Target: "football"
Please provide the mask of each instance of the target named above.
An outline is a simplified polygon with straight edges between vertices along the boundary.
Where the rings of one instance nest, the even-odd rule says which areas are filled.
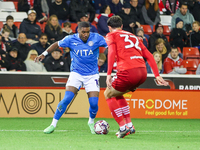
[[[109,131],[110,127],[108,123],[104,120],[100,120],[96,122],[94,126],[94,130],[96,134],[107,134]]]

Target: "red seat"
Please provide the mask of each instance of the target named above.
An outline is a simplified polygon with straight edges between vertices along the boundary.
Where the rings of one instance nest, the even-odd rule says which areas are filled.
[[[200,58],[199,53],[199,52],[198,48],[192,47],[183,47],[183,59],[189,59],[190,58],[195,59],[199,59]]]
[[[42,24],[38,22],[35,23],[40,26],[41,31],[44,32],[44,29],[43,24]]]
[[[4,28],[3,27],[3,22],[0,21],[0,29]]]
[[[151,35],[152,34],[152,30],[150,25],[141,25],[141,28],[144,30],[144,34]]]
[[[78,25],[77,23],[71,23],[71,28],[73,33],[77,32],[75,31],[77,30],[75,30]]]
[[[99,53],[104,53],[104,52],[106,48],[104,47],[99,47]]]
[[[186,70],[189,71],[196,71],[196,70],[198,66],[198,61],[197,61],[194,59],[195,60],[191,59],[193,60],[189,59],[191,60],[183,60],[183,67],[188,69]]]
[[[19,30],[21,22],[14,22],[14,24]]]
[[[16,1],[15,3],[13,0],[13,2],[15,6],[16,11],[18,12],[18,2]]]

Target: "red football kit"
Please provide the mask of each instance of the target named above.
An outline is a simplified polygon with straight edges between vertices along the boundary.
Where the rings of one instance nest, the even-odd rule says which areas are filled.
[[[124,92],[128,90],[133,91],[141,84],[146,80],[147,75],[145,62],[143,58],[143,56],[147,60],[151,67],[154,73],[155,77],[159,76],[159,74],[157,66],[153,56],[143,44],[136,36],[129,32],[122,30],[115,30],[115,31],[108,33],[106,37],[106,41],[108,46],[108,68],[107,75],[110,75],[112,71],[115,58],[117,61],[117,73],[115,77],[113,77],[113,81],[112,84],[113,88],[114,88],[119,91]]]

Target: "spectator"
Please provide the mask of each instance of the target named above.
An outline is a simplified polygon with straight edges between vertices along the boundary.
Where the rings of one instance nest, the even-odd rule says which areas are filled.
[[[158,68],[159,72],[159,74],[162,74],[164,70],[162,63],[162,57],[161,53],[160,53],[156,51],[153,53],[154,58]],[[147,73],[151,73],[152,75],[153,72],[149,64],[148,63],[147,61],[146,63]]]
[[[33,8],[36,12],[37,17],[36,15],[36,17],[39,23],[40,22],[41,23],[47,21],[47,16],[49,12],[49,8],[47,4],[47,1],[45,0],[34,0],[34,8]]]
[[[59,24],[58,19],[56,15],[51,15],[53,16],[49,16],[51,17],[49,18],[45,28],[45,31],[43,31],[47,34],[48,40],[51,44],[62,39],[63,37],[62,33],[62,29],[60,25]]]
[[[70,67],[69,69],[65,59],[62,56],[62,52],[61,50],[57,48],[57,49],[52,52],[51,55],[52,56],[48,56],[45,61],[44,64],[45,67],[47,71],[53,71],[62,72],[66,71],[64,72],[68,72],[70,71]]]
[[[45,4],[44,3],[44,1],[47,1],[45,0],[40,1],[42,0],[19,0],[18,3],[18,11],[23,12],[29,13],[28,12],[28,11],[34,9],[37,13],[37,18],[38,22],[42,22],[47,20],[47,16],[43,16],[42,14],[43,12],[42,13],[41,3]]]
[[[145,45],[148,49],[148,39],[144,34],[144,30],[141,28],[137,28],[136,33],[137,36],[142,38],[144,46]],[[148,36],[148,35],[147,34],[147,36]]]
[[[165,46],[169,52],[171,48],[170,49],[170,45],[166,37],[163,33],[163,25],[159,23],[157,23],[155,27],[155,32],[150,36],[149,41],[149,50],[153,53],[151,50],[155,48],[155,41],[160,38],[162,38],[165,42]]]
[[[74,34],[71,28],[71,23],[69,22],[65,22],[63,25],[62,31],[63,37],[64,38],[66,36]]]
[[[0,71],[7,71],[9,67],[9,63],[6,57],[6,51],[2,50],[1,45],[0,43]],[[0,41],[1,44],[1,39]],[[0,37],[1,38],[1,35]]]
[[[10,46],[11,41],[9,37],[10,31],[9,29],[3,29],[2,34],[2,39],[3,43],[7,46],[8,44]]]
[[[199,51],[200,49],[200,23],[198,21],[194,21],[196,22],[193,22],[192,27],[193,31],[190,35],[190,45],[193,47],[198,47]]]
[[[8,29],[10,32],[9,37],[11,40],[15,40],[17,38],[19,30],[18,29],[14,24],[14,18],[10,15],[6,17],[6,25],[5,23],[2,29],[3,30],[4,29]]]
[[[92,23],[94,19],[95,15],[95,10],[89,2],[88,0],[73,0],[72,2],[71,0],[70,7],[70,21],[73,22],[79,23],[80,21],[79,19],[84,15],[89,13],[90,14],[89,21],[90,22]]]
[[[176,46],[176,47],[180,47],[180,48],[182,52],[183,47],[186,46],[188,39],[188,38],[185,31],[181,28],[183,28],[183,20],[178,17],[176,19],[176,28],[173,28],[170,34],[170,44]]]
[[[50,43],[48,43],[48,39],[46,34],[44,33],[42,33],[39,39],[39,42],[32,45],[31,44],[31,48],[37,51],[38,55],[42,54],[50,45]]]
[[[64,47],[64,55],[63,55],[66,62],[67,69],[68,67],[69,69],[71,65],[71,61],[70,50],[67,46],[65,49]]]
[[[145,4],[142,8],[142,13],[144,20],[145,24],[152,25],[152,26],[155,25],[160,22],[160,13],[159,9],[158,2],[157,0],[145,0]]]
[[[64,4],[63,0],[54,0],[56,1],[52,3],[49,8],[49,14],[50,16],[55,15],[57,16],[58,20],[60,25],[62,25],[62,23],[66,22],[69,17],[69,7],[65,2]]]
[[[88,22],[89,20],[88,15],[87,14],[83,14],[79,17],[81,17],[80,20],[80,22]],[[90,32],[93,32],[98,33],[98,32],[95,26],[90,23]],[[78,25],[75,30],[77,34]]]
[[[184,74],[188,71],[187,70],[186,68],[183,68],[183,59],[178,56],[179,52],[177,48],[178,47],[173,47],[172,46],[171,51],[167,58],[165,59],[164,64],[164,73],[169,74]]]
[[[104,53],[100,53],[99,55],[98,62],[98,71],[101,72],[107,72],[107,68],[106,57]]]
[[[12,49],[8,51],[7,57],[6,57],[9,62],[9,64],[8,71],[26,71],[26,67],[23,61],[19,56],[18,53],[18,49],[15,47],[12,48]]]
[[[27,39],[25,34],[24,33],[20,33],[18,36],[17,41],[12,45],[18,49],[19,57],[20,58],[24,61],[27,57],[28,53],[31,49],[31,46],[30,48],[29,44],[26,43]]]
[[[138,27],[139,27],[139,29],[141,24],[145,24],[144,19],[142,13],[141,7],[139,7],[138,2],[138,0],[130,0],[131,8],[131,13],[135,14],[134,15],[135,20]]]
[[[0,33],[0,51],[2,51],[7,52],[6,47],[7,46],[3,43],[2,39],[2,35]]]
[[[172,29],[176,27],[176,18],[178,17],[183,20],[184,25],[183,26],[183,30],[186,31],[186,32],[188,36],[190,32],[192,32],[191,28],[192,30],[192,27],[191,26],[194,21],[194,19],[193,15],[189,12],[188,7],[186,3],[182,3],[184,4],[181,4],[180,8],[178,9],[172,18],[171,23],[171,25]]]
[[[200,10],[199,12],[200,8],[200,0],[197,0],[194,4],[194,8],[193,6],[191,13],[192,11],[192,15],[193,15],[195,20],[199,22],[200,22]]]
[[[28,13],[28,18],[25,18],[20,25],[20,33],[22,33],[26,34],[27,39],[28,37],[27,43],[31,43],[32,44],[39,40],[40,34],[41,36],[41,31],[40,26],[36,24],[36,14],[35,10],[29,10]]]
[[[107,0],[95,0],[94,3],[94,9],[96,10],[96,14],[100,14],[101,12],[102,7],[106,5],[107,4]]]
[[[37,56],[38,56],[38,54],[36,50],[30,50],[26,59],[24,62],[26,66],[27,71],[36,72],[46,72],[46,70],[44,66],[40,61],[38,62],[36,62],[34,61]]]
[[[135,19],[134,21],[134,16],[132,12],[131,14],[131,5],[129,3],[125,3],[123,6],[124,9],[120,11],[119,11],[118,15],[122,18],[123,28],[123,30],[130,32],[135,34],[137,32],[135,31],[138,26],[137,25]]]
[[[110,6],[109,5],[106,5],[102,6],[102,7],[100,11],[101,14],[96,18],[95,19],[96,22],[98,22],[97,24],[97,28],[99,32],[99,34],[103,35],[101,36],[106,36],[106,35],[109,31],[107,24],[107,19],[108,21],[109,17],[113,16],[113,14],[111,12]]]
[[[113,13],[114,14],[118,14],[118,12],[122,10],[122,2],[121,4],[120,0],[108,0],[108,5],[110,6],[112,14]]]
[[[32,6],[28,3],[28,0],[18,0],[18,11],[21,12],[27,12],[27,14],[29,10],[33,9],[33,3]]]
[[[162,54],[162,61],[163,63],[166,57],[167,59],[168,53],[169,55],[170,50],[167,49],[165,45],[165,41],[161,38],[160,38],[155,41],[155,45],[154,49],[151,50],[152,55],[155,51],[156,51]]]
[[[173,16],[178,9],[180,4],[179,0],[166,0],[165,9],[166,7],[166,15],[170,15]]]

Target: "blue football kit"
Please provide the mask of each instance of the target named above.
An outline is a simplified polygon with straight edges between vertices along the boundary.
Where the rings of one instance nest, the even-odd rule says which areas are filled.
[[[58,45],[61,47],[69,47],[70,49],[70,53],[72,60],[70,71],[79,73],[80,74],[85,76],[86,75],[90,75],[97,74],[98,72],[98,65],[97,65],[99,54],[99,47],[107,47],[106,41],[105,41],[104,37],[98,34],[99,33],[92,33],[91,31],[88,39],[86,43],[84,43],[79,37],[79,33],[67,36],[58,42]]]

